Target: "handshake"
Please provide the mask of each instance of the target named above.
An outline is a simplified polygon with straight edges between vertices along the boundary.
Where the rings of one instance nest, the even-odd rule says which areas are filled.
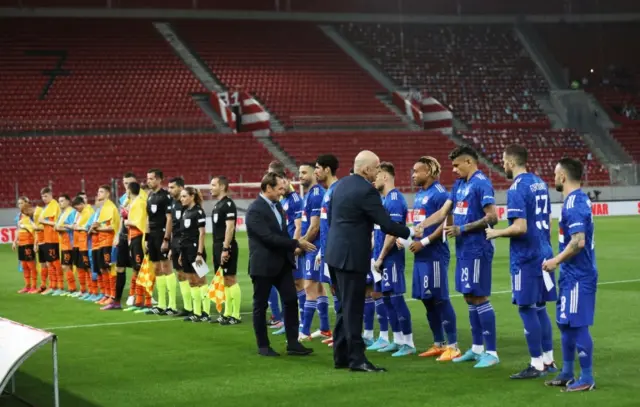
[[[311,252],[317,250],[316,246],[310,242],[302,238],[297,240],[298,244],[298,247],[295,254],[297,255],[301,254],[302,251],[307,252]]]

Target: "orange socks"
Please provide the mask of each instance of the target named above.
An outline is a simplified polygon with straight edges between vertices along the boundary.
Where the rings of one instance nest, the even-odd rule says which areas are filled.
[[[136,281],[138,276],[138,273],[134,271],[131,278],[130,285],[129,296],[135,296],[137,293],[137,285]]]
[[[32,288],[31,284],[32,272],[30,265],[30,262],[26,261],[22,261],[23,279],[24,277],[25,287],[26,289],[30,289]]]
[[[73,270],[72,269],[65,272],[66,276],[68,291],[73,292],[77,291],[77,287],[75,278]]]
[[[87,281],[88,273],[86,270],[82,269],[78,269],[78,278],[80,286],[80,290],[83,294],[87,292]]]
[[[47,288],[47,282],[49,275],[49,270],[45,263],[41,263],[41,289],[43,289],[43,290]]]

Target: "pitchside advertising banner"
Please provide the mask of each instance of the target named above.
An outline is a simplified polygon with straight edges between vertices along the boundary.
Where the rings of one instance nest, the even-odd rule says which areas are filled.
[[[592,202],[592,211],[594,216],[623,216],[640,215],[640,201],[616,201],[612,202]],[[0,244],[10,244],[15,240],[16,234],[16,226],[7,226],[5,227],[0,227]],[[237,220],[236,230],[241,231],[246,231],[245,216],[239,216]],[[561,203],[556,203],[552,205],[552,218],[557,219],[561,211]],[[500,220],[506,220],[506,205],[497,205],[498,216]],[[208,217],[206,227],[207,234],[212,232],[211,219]],[[413,219],[412,210],[409,210],[407,222],[412,223]]]

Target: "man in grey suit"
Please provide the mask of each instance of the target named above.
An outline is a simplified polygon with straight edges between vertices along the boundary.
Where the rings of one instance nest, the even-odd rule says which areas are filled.
[[[272,286],[278,290],[284,306],[284,322],[287,339],[287,354],[301,356],[310,354],[313,350],[305,347],[298,342],[298,310],[297,295],[293,277],[294,257],[293,253],[298,248],[308,252],[316,250],[314,245],[302,239],[298,240],[291,239],[287,231],[284,212],[279,200],[285,192],[284,180],[281,175],[269,171],[262,179],[260,196],[249,206],[246,215],[246,223],[249,246],[249,272],[254,287],[253,302],[253,325],[258,347],[258,353],[263,356],[280,356],[270,346],[266,324],[266,311]]]
[[[403,224],[393,222],[382,205],[379,193],[372,184],[379,170],[380,160],[372,151],[361,151],[354,161],[354,174],[342,179],[337,185],[334,190],[328,216],[330,224],[325,260],[328,265],[332,281],[341,306],[337,311],[337,321],[333,332],[334,340],[334,364],[336,368],[349,368],[353,371],[374,372],[386,371],[374,365],[365,358],[365,349],[362,334],[366,280],[366,276],[371,267],[371,236],[374,224],[378,224],[384,233],[408,239],[413,236],[412,231]]]

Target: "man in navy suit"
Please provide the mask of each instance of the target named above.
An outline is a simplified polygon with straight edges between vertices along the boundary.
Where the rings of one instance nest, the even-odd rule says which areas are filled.
[[[293,252],[298,248],[308,252],[316,250],[314,245],[302,239],[298,240],[290,238],[286,226],[284,212],[279,200],[285,192],[285,183],[281,175],[269,171],[262,179],[260,196],[249,206],[246,215],[246,223],[249,246],[249,272],[254,287],[253,304],[253,325],[258,347],[258,353],[263,356],[280,356],[270,346],[266,324],[266,311],[272,286],[278,290],[284,306],[284,322],[287,339],[287,354],[301,356],[311,354],[313,350],[305,347],[298,342],[298,309],[297,296],[293,276],[293,269],[295,265]]]
[[[374,372],[386,371],[374,365],[365,358],[365,348],[362,335],[366,280],[366,276],[371,267],[371,237],[374,224],[378,224],[384,233],[408,239],[412,236],[412,231],[403,223],[394,223],[383,207],[379,193],[372,184],[379,170],[380,159],[372,151],[362,151],[357,156],[354,163],[354,174],[342,179],[335,187],[328,216],[330,224],[325,261],[328,265],[332,281],[341,306],[337,311],[337,317],[334,333],[334,364],[336,368],[349,368],[353,371]]]

